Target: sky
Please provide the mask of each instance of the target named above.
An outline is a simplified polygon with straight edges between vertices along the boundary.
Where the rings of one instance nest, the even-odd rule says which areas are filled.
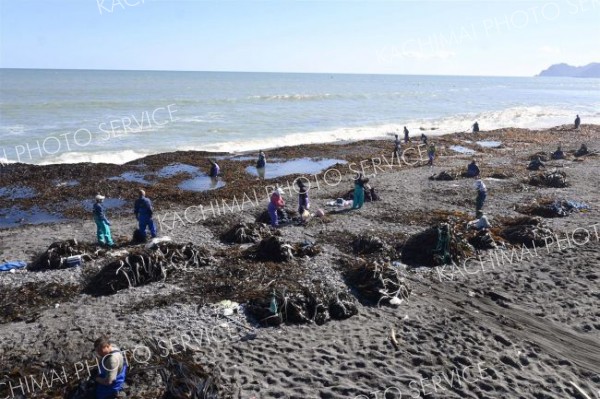
[[[512,1],[476,1],[332,0],[328,1],[244,0],[0,0],[0,68],[94,69],[354,73],[442,75],[533,76],[552,64],[564,62],[574,66],[600,61],[600,0]]]

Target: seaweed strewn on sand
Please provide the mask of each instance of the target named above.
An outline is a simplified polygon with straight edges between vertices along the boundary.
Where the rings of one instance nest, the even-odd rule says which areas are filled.
[[[220,159],[225,187],[201,192],[180,190],[179,183],[207,170],[209,153],[183,152],[156,155],[121,165],[95,164],[34,166],[21,164],[4,166],[0,178],[0,209],[7,210],[57,212],[61,222],[29,225],[27,219],[0,230],[0,256],[5,260],[21,259],[31,262],[27,270],[0,273],[0,300],[4,306],[0,319],[0,397],[7,396],[6,387],[30,375],[36,378],[65,366],[69,379],[28,393],[29,397],[60,398],[85,383],[87,372],[74,377],[73,364],[90,359],[91,341],[106,333],[126,350],[142,345],[151,349],[152,361],[144,366],[134,359],[126,392],[133,398],[196,397],[243,398],[261,397],[326,398],[370,397],[370,393],[438,398],[569,398],[592,397],[600,388],[600,368],[598,296],[600,165],[600,126],[583,125],[577,132],[565,126],[542,130],[509,129],[435,137],[438,155],[431,169],[415,150],[403,163],[386,166],[394,147],[393,139],[287,147],[267,152],[270,159],[329,158],[347,161],[334,166],[341,179],[313,175],[310,193],[311,213],[323,208],[327,216],[282,226],[276,233],[266,224],[267,194],[280,183],[291,217],[297,207],[297,194],[292,187],[298,174],[260,181],[246,172],[253,160]],[[153,249],[129,242],[136,222],[131,209],[140,184],[153,201],[160,235],[172,238]],[[489,193],[483,209],[493,227],[482,233],[466,228],[475,217],[474,179],[431,180],[427,177],[445,170],[458,177],[475,156]],[[88,205],[97,191],[116,200],[108,211],[118,248],[101,248],[95,245],[95,228]],[[362,169],[381,198],[355,211],[325,205],[352,189],[356,168]],[[549,154],[568,133],[567,159],[547,162],[547,168],[534,172],[525,169],[533,153]],[[251,207],[226,209],[221,204],[241,201],[245,192],[253,199]],[[450,149],[467,141],[476,154],[461,154]],[[561,209],[568,204],[587,204],[585,211],[564,213]],[[579,157],[571,156],[584,142],[592,154]],[[488,140],[502,142],[495,148],[471,143]],[[82,266],[64,262],[69,256],[81,256]],[[198,217],[200,204],[211,210],[206,218]]]

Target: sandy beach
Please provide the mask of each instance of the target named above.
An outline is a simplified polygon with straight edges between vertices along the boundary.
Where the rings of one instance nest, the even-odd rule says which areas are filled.
[[[433,168],[426,166],[425,146],[420,147],[416,130],[411,144],[403,147],[404,159],[393,158],[394,139],[284,147],[267,152],[267,181],[261,181],[249,173],[257,154],[217,154],[182,152],[159,154],[123,164],[6,165],[1,168],[0,185],[18,193],[25,186],[35,195],[0,196],[0,209],[18,208],[24,221],[6,219],[0,234],[0,262],[22,260],[31,263],[54,242],[72,239],[89,245],[82,267],[0,272],[0,293],[3,308],[0,331],[0,398],[76,398],[71,391],[93,372],[92,341],[105,333],[121,348],[129,350],[128,398],[162,398],[167,390],[185,392],[183,381],[209,381],[203,397],[252,399],[257,398],[492,398],[573,399],[600,398],[600,154],[600,126],[583,124],[578,131],[567,125],[543,130],[508,129],[430,137],[438,149]],[[153,281],[101,294],[100,272],[119,274],[107,267],[142,248],[128,243],[135,227],[133,204],[140,186],[154,202],[159,234],[198,252],[199,265],[172,268]],[[457,252],[458,263],[442,266],[408,264],[404,258],[411,237],[441,223],[451,224],[456,242],[467,243],[466,222],[475,218],[475,179],[459,176],[473,158],[477,159],[488,193],[484,209],[491,222],[496,249]],[[326,217],[280,227],[276,239],[290,245],[292,256],[284,262],[261,259],[252,242],[230,243],[222,236],[238,223],[254,223],[266,209],[267,195],[277,183],[282,186],[289,210],[298,208],[293,181],[304,174],[310,185],[311,212],[324,208]],[[554,218],[540,218],[536,230],[553,233],[535,238],[545,244],[533,247],[511,242],[506,234],[511,222],[527,215],[522,210],[535,200],[584,202],[590,208]],[[91,200],[99,191],[116,205],[107,211],[118,247],[109,250],[95,247],[95,226],[90,212]],[[363,172],[382,200],[367,203],[359,210],[337,210],[325,204],[351,191],[356,170]],[[360,269],[371,283],[370,270],[386,270],[403,288],[402,295],[389,291],[374,302],[352,271]],[[335,161],[329,167],[307,174],[300,171],[269,179],[270,164],[301,158]],[[209,191],[184,191],[178,186],[209,171],[207,157],[217,157],[225,186]],[[560,142],[567,159],[547,161],[540,173],[525,169],[533,154],[553,152]],[[565,172],[567,187],[532,186],[531,176],[552,171]],[[255,316],[267,310],[275,297],[278,309],[268,321]],[[56,218],[52,223],[28,224],[35,214]],[[445,171],[456,179],[447,181],[429,180],[430,176]],[[196,167],[168,174],[164,168],[175,164]],[[576,158],[573,154],[584,142],[592,154]],[[300,248],[307,239],[320,248],[314,254]],[[378,242],[374,249],[361,247],[360,239]],[[497,148],[476,142],[498,141]],[[430,243],[422,241],[423,251],[432,251]]]

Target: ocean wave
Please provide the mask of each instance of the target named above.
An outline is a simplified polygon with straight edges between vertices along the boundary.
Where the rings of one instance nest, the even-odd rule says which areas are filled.
[[[255,100],[278,101],[307,101],[320,100],[341,97],[340,95],[336,95],[327,93],[321,94],[289,94],[267,95],[256,95],[247,97],[250,100]]]
[[[257,137],[253,139],[239,140],[223,140],[219,142],[195,144],[191,146],[186,144],[176,144],[175,140],[162,148],[155,148],[145,151],[126,149],[119,151],[108,151],[101,149],[97,152],[66,152],[53,157],[45,157],[39,164],[88,162],[122,164],[152,154],[174,151],[188,151],[241,152],[295,145],[325,143],[340,141],[352,141],[377,138],[388,138],[395,133],[401,134],[403,127],[407,125],[412,137],[418,138],[423,132],[428,136],[437,136],[450,133],[470,131],[473,123],[477,121],[483,131],[509,127],[535,129],[546,128],[572,123],[576,112],[580,114],[583,123],[600,124],[600,114],[597,110],[600,104],[591,104],[584,109],[533,106],[525,107],[515,107],[478,113],[468,113],[438,118],[405,120],[401,122],[357,127],[342,127],[333,129],[277,135]],[[213,133],[212,137],[219,137]],[[185,140],[176,140],[181,143]]]

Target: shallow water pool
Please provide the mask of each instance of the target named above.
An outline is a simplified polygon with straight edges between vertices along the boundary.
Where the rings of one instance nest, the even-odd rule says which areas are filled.
[[[449,148],[454,151],[463,154],[474,154],[476,151],[472,149],[463,146],[457,145],[453,145],[449,147]]]
[[[302,158],[298,159],[280,162],[275,162],[267,163],[266,167],[265,178],[274,178],[294,174],[316,174],[338,163],[343,164],[347,163],[346,161],[338,159],[326,159],[326,158],[317,160],[309,158]],[[258,176],[257,170],[255,166],[248,166],[245,171],[254,176]]]

